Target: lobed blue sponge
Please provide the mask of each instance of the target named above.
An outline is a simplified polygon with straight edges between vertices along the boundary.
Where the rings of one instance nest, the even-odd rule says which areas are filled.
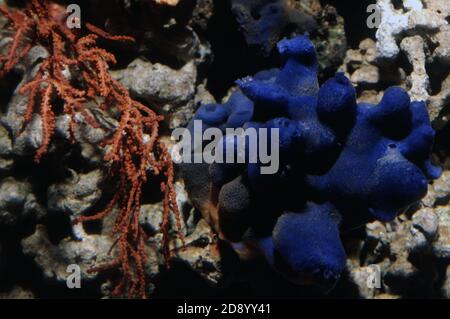
[[[306,35],[277,43],[283,66],[279,69],[260,72],[254,76],[237,81],[239,87],[224,104],[209,104],[201,107],[188,127],[192,132],[194,120],[203,120],[203,128],[216,127],[225,134],[227,128],[279,130],[279,168],[275,174],[261,174],[261,168],[268,163],[248,161],[255,149],[249,150],[248,140],[225,136],[217,147],[244,149],[246,163],[181,164],[187,189],[194,204],[215,227],[222,238],[235,242],[241,242],[263,254],[271,265],[294,282],[328,284],[335,282],[345,266],[345,254],[340,238],[339,230],[342,224],[351,225],[372,219],[389,221],[426,195],[428,182],[441,174],[441,169],[431,163],[430,158],[435,133],[431,126],[425,103],[411,102],[407,93],[399,87],[389,88],[378,105],[357,104],[355,90],[344,74],[339,73],[319,87],[317,76],[318,63],[314,47]],[[259,139],[258,149],[264,143],[270,143],[270,137],[267,141]],[[192,151],[201,153],[201,147]]]

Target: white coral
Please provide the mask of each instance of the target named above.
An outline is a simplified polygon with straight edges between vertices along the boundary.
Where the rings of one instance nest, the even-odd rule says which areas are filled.
[[[399,44],[402,38],[406,34],[425,32],[439,32],[440,28],[448,29],[448,24],[445,18],[450,12],[449,6],[437,6],[431,2],[439,2],[439,0],[425,0],[426,9],[420,0],[403,0],[403,9],[396,10],[391,0],[378,0],[377,5],[381,14],[381,23],[376,33],[377,43],[377,55],[381,58],[392,59],[396,58],[400,51]],[[446,12],[441,11],[446,10]]]

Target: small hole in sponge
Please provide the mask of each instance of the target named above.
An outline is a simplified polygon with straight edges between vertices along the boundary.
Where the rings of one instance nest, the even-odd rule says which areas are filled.
[[[259,8],[256,8],[251,10],[251,15],[255,20],[259,20],[261,17],[261,15],[259,11]]]
[[[397,147],[396,144],[391,143],[391,144],[388,145],[389,148],[394,149]]]
[[[277,6],[273,5],[269,7],[269,10],[271,14],[275,14],[279,12],[277,11],[279,11]]]

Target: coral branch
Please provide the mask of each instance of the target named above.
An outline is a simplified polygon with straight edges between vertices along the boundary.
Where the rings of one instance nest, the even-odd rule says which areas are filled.
[[[112,292],[114,297],[125,294],[129,297],[146,298],[145,264],[146,258],[145,247],[146,235],[139,223],[140,204],[143,186],[147,181],[147,176],[151,171],[154,175],[163,174],[167,180],[161,184],[161,190],[164,195],[163,229],[164,237],[163,247],[168,258],[168,237],[169,213],[174,213],[179,236],[182,241],[180,214],[176,201],[174,186],[174,171],[172,161],[166,147],[160,140],[158,134],[159,122],[164,119],[146,106],[132,99],[126,89],[118,82],[112,79],[108,71],[109,65],[116,62],[114,55],[98,47],[97,42],[98,38],[115,41],[134,41],[132,37],[112,35],[90,24],[86,24],[86,29],[92,33],[81,36],[67,28],[60,18],[64,13],[63,8],[46,0],[31,0],[24,10],[10,10],[5,7],[0,7],[0,11],[10,22],[10,29],[15,32],[6,54],[0,57],[0,75],[10,72],[16,64],[24,58],[33,45],[41,45],[49,51],[49,57],[42,62],[34,78],[20,88],[19,93],[28,95],[28,102],[23,121],[23,127],[27,126],[34,114],[38,113],[42,122],[42,142],[35,155],[35,161],[39,162],[46,153],[53,137],[55,125],[54,103],[57,98],[64,102],[64,111],[70,118],[69,130],[72,142],[75,141],[76,115],[80,114],[88,124],[95,128],[100,127],[86,105],[90,101],[96,102],[96,98],[103,97],[105,101],[101,107],[107,111],[113,109],[119,112],[117,129],[101,144],[109,149],[104,158],[110,168],[110,177],[119,179],[116,192],[105,208],[96,214],[79,218],[75,223],[102,219],[112,213],[116,206],[118,210],[112,234],[116,238],[117,257],[112,263],[91,269],[95,271],[119,267],[122,274],[122,279]],[[76,88],[74,82],[79,84]]]

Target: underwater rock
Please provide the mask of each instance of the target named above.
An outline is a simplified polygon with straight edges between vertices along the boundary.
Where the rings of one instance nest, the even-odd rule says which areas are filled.
[[[169,119],[169,125],[171,129],[173,129],[181,127],[185,127],[193,117],[196,110],[204,103],[216,103],[215,99],[212,95],[206,88],[205,84],[199,84],[196,88],[196,92],[194,98],[190,100],[182,106],[175,108],[174,112],[171,113]],[[168,103],[164,109],[165,112],[170,112],[171,107]]]
[[[442,291],[444,298],[450,299],[450,266],[447,266],[446,277],[446,279],[444,283]]]
[[[44,216],[45,212],[41,205],[38,202],[32,191],[32,186],[29,182],[16,180],[14,177],[8,177],[1,180],[0,185],[0,227],[3,229],[12,230],[21,223],[27,221],[34,221],[38,220]]]
[[[427,194],[422,200],[422,204],[427,207],[432,207],[440,205],[440,203],[445,203],[449,199],[450,195],[450,171],[446,170],[442,174],[438,179],[433,182],[433,184],[429,185],[429,189]]]
[[[82,281],[90,281],[102,278],[100,273],[88,270],[112,261],[116,253],[112,238],[108,235],[114,224],[114,217],[109,217],[103,221],[103,226],[100,234],[89,234],[84,230],[84,226],[80,224],[72,226],[73,237],[67,237],[56,243],[51,241],[46,227],[38,224],[34,234],[22,240],[23,253],[33,258],[35,262],[43,272],[44,277],[51,282],[65,283],[71,272],[67,271],[67,267],[72,264],[80,266]],[[185,237],[186,248],[182,248],[181,243],[176,236],[177,230],[175,218],[171,216],[171,226],[169,230],[174,239],[169,244],[173,252],[169,263],[174,260],[188,264],[193,271],[197,272],[212,284],[216,284],[222,276],[220,255],[217,246],[217,237],[208,224],[201,220],[196,222],[188,228],[182,220],[182,231]],[[96,185],[100,182],[102,177],[100,171],[96,170],[86,174],[77,174],[60,184],[49,186],[49,202],[55,210],[72,214],[77,217],[83,210],[90,209],[86,205],[95,203],[101,192]],[[156,277],[165,263],[162,251],[160,226],[162,219],[162,207],[159,203],[154,205],[146,204],[141,207],[140,221],[148,233],[146,251],[148,258],[145,265],[145,273],[152,279]],[[176,182],[178,206],[189,213],[190,207],[182,182]],[[102,279],[94,284],[102,288],[104,296],[110,296],[112,286]],[[83,202],[83,198],[89,198]],[[64,194],[68,195],[67,199]]]
[[[155,244],[161,239],[161,225],[162,221],[163,209],[162,203],[159,202],[155,204],[148,204],[142,205],[139,219],[140,223],[145,230],[152,236],[156,237]],[[178,181],[175,182],[176,196],[177,204],[180,210],[183,214],[188,213],[192,206],[189,203],[187,194],[184,188],[184,183]],[[181,222],[181,231],[184,237],[188,234],[188,230],[186,226],[185,222]],[[169,217],[171,225],[175,225],[176,221],[172,213]],[[172,235],[177,238],[176,233],[177,229],[175,227],[170,229],[171,232],[176,232]],[[157,245],[160,246],[159,242]]]
[[[441,207],[437,207],[435,211],[439,218],[439,223],[437,240],[433,244],[433,252],[436,257],[447,262],[450,262],[450,208],[447,206],[443,206]]]
[[[193,62],[186,63],[181,69],[176,70],[164,65],[158,63],[154,64],[138,58],[129,65],[126,69],[117,71],[112,71],[113,77],[121,82],[130,92],[133,97],[144,100],[151,105],[155,106],[169,116],[170,127],[175,128],[185,125],[189,120],[193,112],[193,106],[192,102],[196,94],[197,69]]]
[[[378,100],[382,95],[384,87],[388,85],[397,85],[409,90],[410,88],[413,100],[422,101],[427,102],[427,109],[435,127],[439,129],[443,127],[448,120],[448,115],[444,108],[450,96],[450,74],[446,77],[438,74],[445,70],[436,71],[433,66],[435,62],[428,62],[433,59],[427,45],[420,36],[411,36],[403,39],[400,46],[406,57],[407,65],[398,66],[394,65],[379,64],[374,56],[375,48],[375,43],[371,39],[367,39],[361,42],[358,50],[348,50],[343,66],[341,68],[351,80],[357,89],[359,101],[372,103]],[[430,82],[434,82],[439,81],[439,91],[432,90]]]
[[[419,36],[410,37],[404,38],[401,42],[400,46],[402,50],[406,55],[408,60],[412,66],[413,70],[409,77],[410,85],[411,88],[410,91],[412,98],[417,100],[424,99],[428,100],[429,96],[427,90],[429,87],[429,78],[426,72],[425,66],[425,62],[426,58],[424,51],[424,43],[423,39]]]
[[[10,170],[13,164],[13,159],[11,158],[12,152],[12,142],[9,136],[8,132],[4,127],[4,126],[0,124],[0,172],[4,172]]]
[[[279,129],[279,170],[273,174],[264,174],[262,161],[248,162],[252,155],[246,138],[237,138],[227,134],[217,144],[215,150],[242,150],[241,156],[245,164],[219,163],[182,163],[181,167],[189,194],[194,204],[219,233],[221,237],[234,242],[243,242],[250,249],[257,248],[278,271],[296,282],[313,282],[329,287],[336,281],[345,265],[345,254],[339,238],[339,225],[348,227],[372,217],[384,221],[393,220],[397,214],[424,196],[427,191],[428,180],[438,178],[442,171],[429,160],[434,135],[424,103],[410,101],[408,94],[400,88],[389,88],[378,105],[357,104],[355,92],[348,79],[341,72],[319,88],[317,77],[318,63],[314,47],[307,37],[299,36],[289,40],[282,41],[277,45],[283,61],[281,69],[260,72],[253,77],[237,81],[239,87],[223,105],[209,104],[199,109],[188,127],[191,137],[195,135],[195,120],[203,120],[203,131],[210,127],[217,128],[224,134],[227,128],[250,128],[255,131]],[[201,143],[192,145],[192,155],[203,153]],[[249,192],[251,202],[244,200]]]
[[[350,79],[351,79],[352,83],[359,83],[357,84],[368,86],[378,84],[380,80],[379,75],[379,71],[377,67],[370,65],[365,65],[356,70],[352,75]]]
[[[407,241],[406,248],[410,250],[411,253],[416,253],[428,249],[433,241],[435,240],[438,228],[438,217],[431,208],[425,208],[420,210],[413,215],[410,229],[410,233]]]
[[[217,285],[223,277],[221,257],[218,245],[218,239],[208,223],[202,218],[196,225],[194,231],[184,239],[186,244],[185,248],[178,248],[176,254],[172,257],[173,259],[187,264],[196,272],[208,281],[211,285]]]
[[[376,42],[369,38],[360,42],[357,49],[349,49],[346,54],[343,64],[340,68],[352,82],[356,89],[358,97],[358,101],[364,103],[375,103],[380,100],[383,94],[382,88],[393,85],[402,86],[405,90],[407,85],[402,85],[406,80],[406,75],[404,70],[398,67],[383,67],[377,64],[376,59]]]
[[[66,214],[73,219],[81,216],[95,205],[102,195],[102,191],[100,187],[104,177],[100,170],[94,170],[88,173],[78,173],[70,169],[71,176],[62,182],[50,186],[47,191],[48,200],[47,205],[50,211]]]
[[[231,0],[231,10],[234,15],[239,27],[245,38],[248,45],[256,47],[261,54],[268,55],[286,31],[286,28],[296,28],[297,33],[311,32],[317,29],[317,24],[314,18],[310,15],[295,9],[289,7],[287,1],[283,0]]]
[[[440,178],[430,184],[427,196],[421,200],[421,204],[417,211],[401,215],[392,222],[384,223],[376,221],[366,225],[366,236],[360,246],[349,252],[350,257],[347,264],[349,269],[351,279],[357,286],[361,296],[373,298],[378,298],[384,292],[389,295],[397,295],[412,294],[419,296],[439,295],[439,288],[445,293],[445,282],[442,287],[430,285],[430,278],[445,278],[445,273],[441,273],[441,268],[432,267],[436,263],[442,262],[448,264],[450,241],[450,212],[448,208],[448,196],[450,192],[448,181],[449,172],[445,171]],[[368,291],[367,286],[363,280],[357,280],[362,276],[367,276],[367,266],[380,268],[382,289]]]
[[[34,114],[29,124],[22,130],[23,115],[26,109],[27,103],[27,97],[16,92],[13,96],[8,106],[8,110],[6,114],[0,117],[0,121],[15,138],[12,139],[12,153],[20,157],[33,155],[40,146],[42,142],[42,120],[39,114]],[[98,164],[105,153],[105,148],[100,147],[99,142],[103,140],[117,126],[117,122],[112,117],[107,115],[105,112],[91,109],[92,116],[101,124],[101,128],[94,128],[86,123],[82,115],[78,113],[75,117],[75,124],[77,128],[73,138],[80,143],[81,149],[81,156],[93,164]],[[62,138],[69,143],[70,140],[69,125],[69,116],[65,115],[59,115],[55,117],[55,135]],[[51,154],[54,150],[54,143],[51,143],[49,150]]]
[[[174,261],[181,262],[188,265],[194,271],[204,278],[211,284],[216,285],[222,277],[221,262],[221,258],[218,247],[218,239],[216,235],[209,225],[202,219],[194,221],[195,217],[195,212],[189,202],[187,194],[181,181],[177,181],[175,185],[177,192],[177,202],[184,215],[188,215],[187,221],[181,220],[181,230],[184,237],[184,247],[177,236],[176,219],[170,215],[170,224],[172,225],[169,231],[173,239],[170,243],[170,247],[172,251],[170,262]],[[152,278],[159,274],[159,267],[164,264],[161,242],[162,236],[160,229],[162,218],[162,206],[159,202],[158,204],[149,204],[141,206],[140,223],[149,234],[148,245],[152,251],[150,255],[155,257],[148,259],[154,266],[147,269],[147,274]]]
[[[28,102],[28,97],[19,92],[21,88],[33,78],[40,67],[42,60],[46,59],[49,54],[46,49],[40,46],[33,46],[23,61],[17,64],[15,69],[21,77],[20,82],[14,90],[5,111],[0,116],[0,121],[7,130],[12,138],[13,154],[20,157],[33,155],[42,143],[42,120],[40,114],[34,113],[29,124],[23,127],[24,115],[26,111]],[[94,145],[98,146],[99,141],[104,140],[106,135],[110,133],[111,129],[117,126],[117,122],[96,106],[90,103],[85,106],[94,118],[101,124],[101,128],[94,128],[87,124],[83,116],[78,111],[74,116],[76,128],[74,138],[82,145],[82,149]],[[55,115],[55,135],[64,139],[70,142],[69,123],[70,118],[67,114]],[[64,74],[68,79],[72,76],[68,68]],[[88,160],[94,162],[96,156],[87,156]],[[49,149],[49,153],[54,151],[54,146],[52,142]],[[85,144],[90,142],[90,146]],[[101,149],[97,147],[97,152]]]
[[[18,64],[15,69],[22,77],[20,82],[15,89],[5,111],[0,116],[0,123],[8,132],[12,138],[12,154],[20,157],[33,155],[42,143],[42,120],[40,114],[34,114],[29,124],[23,128],[24,115],[27,108],[28,99],[27,96],[19,93],[20,88],[31,79],[34,77],[40,66],[40,62],[49,56],[47,50],[40,46],[36,46],[31,49],[23,62]],[[104,150],[97,145],[117,126],[117,122],[103,111],[89,103],[86,108],[90,110],[92,116],[101,124],[101,128],[94,128],[86,123],[84,117],[78,113],[75,117],[77,129],[73,137],[81,144],[82,154],[90,162],[99,162]],[[68,141],[70,140],[69,125],[70,117],[66,114],[55,116],[55,135]],[[54,149],[52,143],[49,150],[51,153]],[[72,76],[68,70],[67,77]]]
[[[446,0],[418,0],[400,3],[402,8],[395,9],[393,0],[378,0],[377,4],[381,12],[381,23],[377,30],[376,35],[377,40],[376,49],[377,60],[382,64],[391,65],[401,52],[405,53],[412,67],[412,71],[408,78],[408,85],[411,89],[413,99],[429,102],[428,107],[431,119],[436,120],[440,128],[447,122],[447,118],[438,119],[439,115],[450,97],[449,72],[450,59],[448,53],[450,49],[450,27],[448,20],[450,9]],[[432,88],[429,83],[439,81],[438,90]]]
[[[356,285],[358,290],[359,298],[370,299],[374,299],[377,295],[377,289],[370,287],[367,283],[369,282],[372,271],[371,267],[367,266],[358,267],[353,265],[351,261],[348,261],[347,265],[347,269],[349,269],[349,277],[350,281]]]
[[[156,3],[166,5],[172,6],[176,6],[180,1],[181,0],[154,0]]]
[[[40,117],[38,114],[34,115],[29,124],[22,133],[21,131],[23,120],[23,116],[27,107],[28,99],[17,92],[15,92],[8,105],[6,114],[2,114],[0,118],[1,122],[11,134],[13,137],[12,141],[13,153],[14,155],[23,156],[32,154],[40,147],[42,140],[42,122]]]
[[[440,32],[448,32],[448,23],[444,20],[448,14],[448,5],[445,4],[445,0],[418,0],[401,3],[402,8],[398,10],[394,8],[394,1],[390,0],[378,0],[377,3],[381,13],[381,23],[377,30],[376,36],[377,40],[377,57],[391,60],[396,58],[400,51],[397,43],[407,34],[411,34],[415,30],[421,29],[426,33],[433,35]]]
[[[450,260],[450,210],[448,206],[448,201],[450,197],[450,184],[449,180],[450,176],[450,171],[444,171],[440,178],[434,181],[432,185],[429,186],[429,191],[426,197],[422,200],[422,204],[426,207],[432,207],[437,217],[438,226],[437,233],[434,238],[432,250],[434,255],[438,258],[445,260]]]
[[[397,288],[406,286],[408,284],[418,283],[416,289],[422,289],[416,279],[423,277],[425,271],[412,264],[409,259],[412,251],[411,246],[406,249],[412,239],[411,230],[411,221],[402,214],[392,222],[384,223],[377,221],[370,223],[366,225],[366,237],[362,246],[355,250],[348,253],[350,257],[347,263],[350,279],[357,287],[360,296],[366,298],[376,298],[384,292],[388,295],[398,294],[401,290]],[[375,270],[379,271],[379,287],[369,288],[365,280]],[[419,252],[425,252],[423,249]]]
[[[438,216],[430,209],[425,209],[420,210],[413,215],[412,222],[412,227],[419,231],[423,234],[427,241],[433,242],[437,233],[438,227]]]
[[[98,272],[90,272],[89,269],[96,267],[111,261],[114,256],[114,251],[110,255],[110,250],[112,246],[113,242],[110,236],[106,235],[101,235],[87,234],[80,230],[77,232],[80,237],[79,241],[68,238],[61,240],[58,244],[54,244],[49,240],[46,228],[42,225],[37,225],[36,229],[33,235],[23,239],[21,243],[24,254],[28,255],[33,258],[36,263],[42,270],[44,277],[48,280],[53,280],[61,283],[65,283],[72,272],[67,270],[67,267],[74,264],[80,267],[82,280],[93,280],[99,276]]]
[[[162,205],[158,203],[159,204],[148,204],[142,205],[140,212],[139,219],[140,217],[140,223],[147,232],[152,235],[158,234],[160,232],[162,220],[162,213],[163,209]]]
[[[1,112],[0,121],[13,137],[13,153],[19,155],[23,155],[37,149],[42,141],[41,117],[37,114],[31,119],[30,127],[25,128],[25,131],[22,132],[23,121],[28,101],[27,97],[19,93],[19,88],[32,79],[37,72],[40,64],[39,62],[48,57],[49,54],[46,49],[40,46],[32,47],[23,62],[16,65],[14,70],[22,76],[21,80],[8,103],[6,108],[6,112]],[[0,49],[4,49],[1,45]],[[3,38],[7,39],[11,38]]]
[[[6,292],[0,292],[0,299],[15,299],[19,300],[30,299],[35,299],[34,295],[31,291],[27,290],[22,287],[18,286],[14,286],[10,291]]]
[[[154,64],[138,58],[129,64],[127,68],[123,70],[115,71],[111,72],[116,80],[119,80],[130,92],[134,97],[142,99],[150,103],[169,103],[173,105],[178,105],[189,100],[194,96],[195,90],[195,83],[197,75],[197,71],[195,66],[191,61],[178,70],[174,70],[167,66],[158,63]]]

